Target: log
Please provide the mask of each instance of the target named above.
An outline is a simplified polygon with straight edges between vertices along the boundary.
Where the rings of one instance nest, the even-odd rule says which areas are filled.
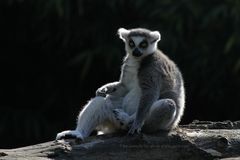
[[[190,159],[203,160],[212,159],[218,159],[231,160],[240,159],[240,121],[231,122],[231,121],[218,122],[202,121],[194,121],[187,125],[183,125],[170,133],[162,131],[154,134],[143,134],[131,136],[127,136],[126,133],[120,133],[94,136],[90,137],[83,141],[79,141],[72,139],[48,142],[31,146],[20,148],[7,150],[5,149],[0,149],[0,160],[9,160],[16,159],[23,160],[27,159],[32,160],[41,160],[54,159],[58,160],[62,159],[69,160],[93,160],[97,159],[101,160],[105,159],[114,160],[119,160],[126,159],[133,160],[137,159],[146,160],[158,159],[169,160],[177,160],[181,159],[185,160]]]

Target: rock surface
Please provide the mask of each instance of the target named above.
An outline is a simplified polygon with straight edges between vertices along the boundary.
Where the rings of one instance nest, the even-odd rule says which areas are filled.
[[[79,142],[74,140],[60,141],[53,141],[49,142],[26,147],[8,150],[0,149],[0,160],[25,159],[33,160],[56,159],[92,160],[99,159],[99,160],[106,159],[112,160],[133,159],[140,159],[144,160],[161,159],[165,160],[194,159],[198,160],[203,159],[223,159],[227,160],[234,159],[240,159],[240,121],[232,122],[229,121],[219,122],[199,121],[195,121],[192,123],[187,125],[183,125],[170,133],[163,132],[155,134],[149,135],[144,134],[131,136],[127,136],[123,133],[104,135],[94,137],[90,137],[83,141]]]

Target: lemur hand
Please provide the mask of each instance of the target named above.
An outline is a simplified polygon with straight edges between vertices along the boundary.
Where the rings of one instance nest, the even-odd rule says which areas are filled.
[[[107,85],[103,86],[98,89],[97,88],[96,95],[97,96],[107,97],[106,96],[106,95],[111,93],[117,90],[116,89],[114,86],[105,86]]]
[[[129,135],[132,135],[136,133],[138,134],[142,131],[141,130],[143,124],[135,120],[134,121],[131,126],[128,132]]]

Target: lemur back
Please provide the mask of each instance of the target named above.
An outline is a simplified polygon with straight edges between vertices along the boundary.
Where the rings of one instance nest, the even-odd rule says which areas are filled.
[[[183,85],[184,84],[181,72],[175,63],[159,50],[155,50],[157,51],[153,54],[149,55],[143,59],[140,65],[138,75],[140,82],[145,83],[142,85],[147,87],[147,86],[153,82],[149,81],[145,81],[145,77],[147,76],[152,77],[156,76],[159,81],[158,99],[172,99],[175,101],[176,105],[176,120],[174,125],[175,125],[179,122],[180,118],[183,114],[183,112],[185,104],[185,93]]]

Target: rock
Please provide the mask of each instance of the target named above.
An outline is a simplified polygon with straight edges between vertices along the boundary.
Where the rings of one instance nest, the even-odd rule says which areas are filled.
[[[239,121],[235,122],[226,121],[222,122],[194,121],[192,124],[181,126],[177,129],[169,133],[165,132],[162,132],[154,134],[145,134],[130,136],[128,136],[124,133],[112,134],[90,137],[83,141],[77,142],[73,139],[49,142],[31,146],[8,150],[0,150],[0,159],[6,160],[15,159],[32,159],[36,160],[45,159],[58,159],[91,160],[100,159],[98,160],[107,159],[111,160],[134,159],[148,160],[157,159],[175,160],[182,159],[186,160],[189,159],[194,159],[198,160],[205,159],[233,159],[240,158],[240,132]]]

